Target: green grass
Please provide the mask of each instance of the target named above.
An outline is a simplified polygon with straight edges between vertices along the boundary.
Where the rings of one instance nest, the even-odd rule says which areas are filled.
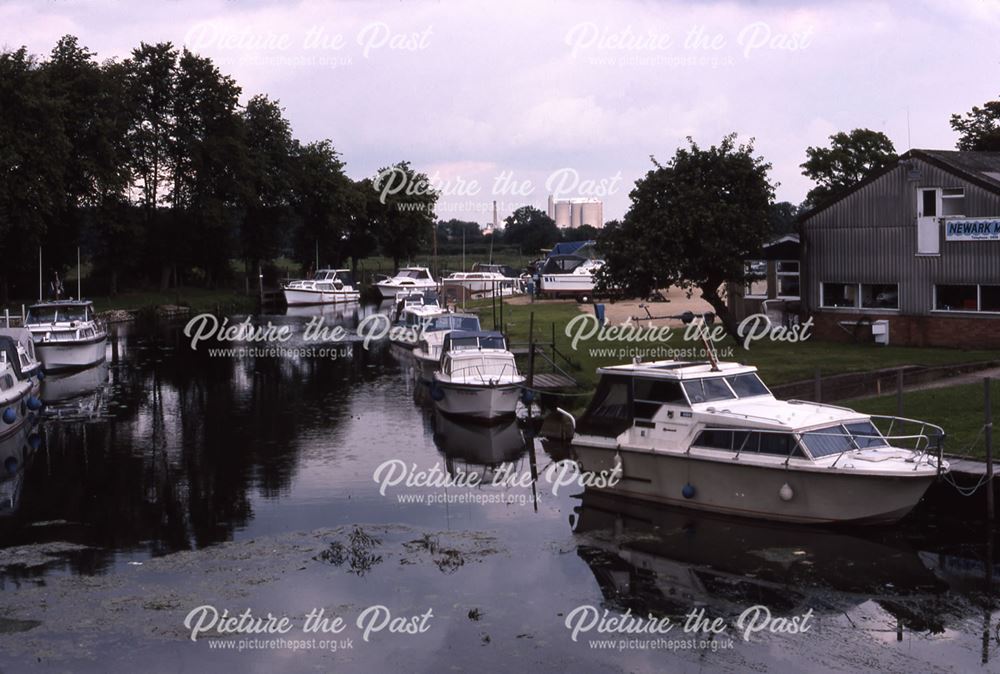
[[[818,367],[822,375],[867,371],[906,365],[932,366],[992,360],[997,358],[996,351],[905,347],[811,341],[793,344],[767,341],[753,342],[748,352],[737,348],[729,339],[717,346],[721,359],[730,359],[757,366],[766,382],[774,385],[811,379]],[[565,324],[580,313],[582,307],[573,301],[504,305],[504,327],[512,343],[527,343],[530,314],[534,312],[536,342],[548,345],[551,340],[553,322],[556,326],[556,345],[558,350],[573,360],[577,367],[570,372],[587,389],[593,388],[597,379],[595,371],[598,367],[629,362],[631,355],[610,355],[599,351],[607,348],[645,350],[666,346],[678,349],[701,348],[701,343],[684,342],[682,329],[676,329],[670,342],[639,341],[599,342],[595,339],[580,343],[575,351],[571,347],[571,339],[565,335]],[[480,314],[484,328],[492,329],[492,306],[488,299],[466,304],[467,308]]]
[[[928,421],[942,427],[946,431],[945,451],[950,453],[965,454],[980,458],[985,457],[985,446],[980,432],[984,423],[984,385],[979,382],[933,389],[929,389],[904,393],[903,406],[903,416]],[[891,395],[848,401],[847,405],[869,414],[897,415],[896,395]],[[991,388],[993,419],[1000,419],[1000,381],[994,379]],[[1000,437],[994,432],[994,455],[1000,453]]]

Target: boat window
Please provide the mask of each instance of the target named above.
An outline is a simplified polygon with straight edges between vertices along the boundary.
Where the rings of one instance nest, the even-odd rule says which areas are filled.
[[[739,398],[751,397],[771,394],[756,373],[747,373],[725,377],[725,379]]]
[[[459,338],[452,338],[450,342],[450,350],[456,351],[466,349],[478,349],[479,345],[478,338],[474,337],[463,337]]]
[[[694,444],[701,447],[728,450],[743,453],[755,453],[768,454],[786,457],[805,457],[792,434],[782,432],[748,431],[717,429],[706,429],[700,433]]]
[[[35,307],[29,310],[26,322],[30,324],[47,323],[52,323],[56,321],[57,310],[56,307]]]
[[[630,395],[631,381],[629,377],[603,376],[590,404],[578,425],[579,433],[615,437],[629,428],[633,422]]]
[[[634,395],[637,400],[654,401],[659,403],[687,405],[687,403],[679,382],[670,380],[636,379]]]
[[[842,425],[837,425],[803,433],[802,437],[814,458],[818,458],[841,453],[855,448],[851,436]]]
[[[720,429],[706,429],[701,432],[693,444],[702,447],[729,450],[733,450],[733,431]]]
[[[721,377],[710,378],[687,381],[683,381],[683,386],[688,398],[691,403],[701,403],[721,400],[734,399],[736,396]]]
[[[859,449],[864,449],[874,447],[883,447],[888,445],[876,427],[869,421],[865,421],[846,424],[846,428],[851,435]]]
[[[13,385],[13,379],[11,375],[7,374],[0,378],[0,390],[6,390],[10,389]]]
[[[493,336],[485,336],[480,339],[480,346],[484,349],[505,349],[504,338],[500,335]]]
[[[60,320],[77,321],[82,321],[87,320],[87,315],[86,306],[65,306],[60,313]]]

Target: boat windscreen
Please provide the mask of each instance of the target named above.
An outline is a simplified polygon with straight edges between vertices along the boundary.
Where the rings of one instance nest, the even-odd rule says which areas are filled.
[[[855,448],[852,438],[843,425],[837,425],[803,433],[802,437],[814,459],[848,451]]]
[[[484,349],[504,349],[506,348],[503,337],[499,335],[480,337],[480,347]]]
[[[722,400],[735,399],[735,395],[726,383],[721,377],[714,377],[712,378],[699,379],[682,382],[684,389],[691,403],[701,403]]]
[[[478,317],[470,316],[443,315],[434,318],[432,323],[428,326],[427,331],[458,330],[475,332],[481,329],[480,323]]]
[[[57,309],[53,306],[45,306],[43,307],[37,307],[30,309],[26,319],[27,324],[54,323],[57,319]]]
[[[766,395],[770,393],[757,374],[753,373],[747,373],[724,377],[739,398],[742,398]]]
[[[869,421],[864,421],[845,424],[854,441],[860,449],[864,449],[874,447],[884,447],[888,444],[882,435],[874,425]]]

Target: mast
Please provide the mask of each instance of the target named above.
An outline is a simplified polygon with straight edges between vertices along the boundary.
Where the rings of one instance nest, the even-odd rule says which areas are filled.
[[[38,255],[39,263],[38,262],[39,269],[39,302],[43,301],[43,282],[42,259],[42,248],[43,247],[39,246],[39,257]]]
[[[78,290],[76,299],[78,300],[82,299],[81,288],[81,269],[80,252],[80,248],[78,245],[77,252],[78,271],[77,274],[77,284]]]

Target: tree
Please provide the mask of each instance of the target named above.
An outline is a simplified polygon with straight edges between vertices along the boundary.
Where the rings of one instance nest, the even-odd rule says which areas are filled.
[[[222,75],[210,59],[197,56],[185,49],[178,61],[173,99],[173,135],[170,149],[173,183],[170,199],[176,214],[174,233],[187,243],[189,249],[180,251],[184,257],[179,260],[203,269],[207,285],[212,285],[217,278],[230,273],[231,235],[235,228],[234,211],[239,199],[246,172],[246,158],[241,123],[237,110],[240,87],[229,77]]]
[[[282,244],[282,231],[289,221],[293,186],[293,155],[296,149],[289,122],[285,117],[279,103],[262,94],[249,99],[242,115],[247,158],[246,174],[244,178],[243,213],[241,228],[242,256],[249,269],[255,270],[260,261],[275,258]]]
[[[346,236],[352,213],[357,207],[352,183],[343,170],[344,164],[328,139],[298,147],[293,162],[293,207],[301,222],[296,239],[296,257],[307,267],[319,250],[320,264],[330,263],[339,266],[345,254],[343,242]]]
[[[557,242],[561,240],[561,233],[557,225],[545,212],[530,206],[523,206],[504,219],[503,242],[508,245],[519,246],[524,253],[533,254],[544,248],[550,248]]]
[[[446,221],[441,220],[436,223],[438,246],[453,245],[461,245],[463,241],[467,244],[482,243],[485,238],[479,223],[454,219]]]
[[[1000,151],[1000,100],[993,100],[985,103],[982,107],[974,106],[971,111],[962,116],[957,114],[951,115],[950,126],[961,135],[956,148],[965,151]]]
[[[806,149],[807,161],[801,165],[804,174],[815,182],[816,186],[808,192],[806,200],[811,207],[818,207],[836,199],[871,173],[892,163],[896,158],[895,149],[890,139],[883,133],[867,129],[854,129],[848,133],[839,132],[830,136],[830,147],[810,147]]]
[[[798,216],[801,212],[799,207],[787,201],[772,203],[769,208],[768,217],[772,237],[778,237],[796,232]]]
[[[735,338],[738,329],[721,294],[725,282],[745,283],[749,276],[743,261],[765,243],[771,232],[767,214],[775,191],[767,176],[772,165],[753,155],[753,143],[737,145],[735,133],[724,137],[720,144],[704,150],[688,137],[689,147],[678,149],[669,163],[663,166],[652,157],[654,168],[638,181],[630,194],[632,203],[623,221],[608,223],[598,238],[598,245],[607,263],[598,276],[602,288],[614,287],[636,296],[646,296],[656,289],[674,285],[690,291],[699,290],[702,297],[712,306],[728,333]]]
[[[410,257],[429,241],[434,225],[434,207],[438,198],[437,192],[433,189],[427,176],[414,170],[406,160],[389,167],[382,168],[368,185],[372,188],[375,199],[367,198],[367,215],[376,232],[383,254],[393,259],[394,268],[398,268],[401,259]]]
[[[600,233],[599,229],[589,224],[585,224],[578,227],[572,227],[566,228],[561,231],[561,236],[563,241],[577,241],[596,240]]]
[[[4,247],[4,260],[0,273],[0,298],[7,301],[11,283],[23,278],[26,285],[33,276],[29,271],[36,266],[37,250],[50,227],[57,219],[62,206],[64,167],[69,158],[70,146],[63,128],[59,107],[50,95],[36,61],[23,47],[15,51],[0,53],[0,177],[0,239]]]

